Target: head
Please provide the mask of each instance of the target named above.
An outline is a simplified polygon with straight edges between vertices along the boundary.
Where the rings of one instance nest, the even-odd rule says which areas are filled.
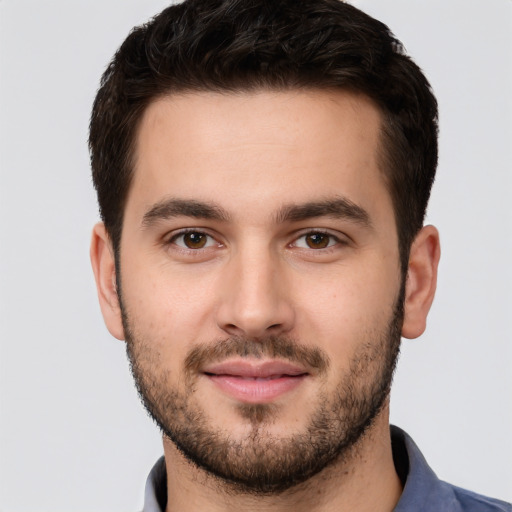
[[[426,80],[385,26],[339,0],[266,2],[264,1],[192,1],[170,7],[128,36],[104,75],[93,109],[90,140],[94,178],[104,224],[95,229],[91,253],[104,317],[112,335],[126,340],[132,370],[145,405],[166,436],[167,448],[245,492],[281,492],[312,477],[338,461],[349,461],[369,430],[387,427],[386,405],[402,334],[413,338],[421,333],[434,293],[439,247],[435,228],[421,227],[436,165],[436,104]]]
[[[148,23],[134,29],[118,50],[103,76],[92,112],[89,141],[94,183],[98,196],[100,214],[117,253],[121,239],[126,199],[133,179],[136,135],[143,114],[150,103],[163,96],[192,91],[236,92],[264,90],[346,90],[361,93],[373,100],[381,113],[379,163],[393,203],[398,232],[402,271],[406,271],[410,245],[422,226],[437,164],[437,103],[427,80],[418,67],[405,53],[403,47],[386,26],[350,5],[339,0],[317,0],[270,2],[264,0],[192,1],[170,6]]]

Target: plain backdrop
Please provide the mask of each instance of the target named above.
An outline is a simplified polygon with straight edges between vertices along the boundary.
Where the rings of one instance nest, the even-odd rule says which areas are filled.
[[[98,220],[86,146],[89,112],[103,69],[130,29],[167,6],[164,0],[107,0],[100,2],[68,0],[0,0],[0,512],[123,512],[141,509],[145,477],[162,450],[159,432],[140,405],[126,363],[124,344],[111,338],[104,327],[97,302],[88,253],[91,226]],[[428,76],[439,99],[441,118],[440,163],[427,220],[440,228],[443,250],[438,291],[426,334],[416,341],[405,341],[392,395],[392,420],[412,435],[439,476],[453,483],[512,501],[512,184],[511,180],[512,146],[512,2],[508,0],[360,0],[353,3],[388,24]]]

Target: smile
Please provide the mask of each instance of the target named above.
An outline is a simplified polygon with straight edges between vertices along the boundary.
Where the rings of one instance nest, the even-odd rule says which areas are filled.
[[[309,374],[304,369],[289,363],[277,361],[271,361],[254,363],[246,361],[232,361],[209,366],[204,371],[204,375],[219,389],[231,398],[246,403],[268,403],[297,388]]]

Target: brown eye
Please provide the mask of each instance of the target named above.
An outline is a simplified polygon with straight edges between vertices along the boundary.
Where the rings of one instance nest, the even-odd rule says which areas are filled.
[[[182,235],[182,238],[184,246],[190,249],[200,249],[205,247],[209,238],[206,234],[198,232],[190,232]]]
[[[192,249],[197,250],[209,247],[215,245],[215,240],[209,235],[203,232],[195,231],[191,231],[187,232],[184,232],[177,234],[171,238],[170,243],[184,249]]]
[[[312,249],[321,249],[325,248],[329,246],[331,241],[331,236],[327,234],[321,233],[312,233],[305,236],[305,241],[308,247]]]
[[[192,229],[184,229],[164,241],[164,247],[177,257],[180,256],[187,258],[193,258],[195,262],[203,258],[208,258],[218,254],[215,250],[223,248],[223,244],[216,238],[212,235],[206,232]]]

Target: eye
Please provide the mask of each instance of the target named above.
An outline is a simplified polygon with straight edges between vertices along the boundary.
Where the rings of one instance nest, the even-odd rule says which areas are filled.
[[[324,249],[335,245],[341,241],[336,237],[334,235],[322,232],[311,232],[303,235],[299,237],[293,245],[298,248],[313,249]]]
[[[176,245],[179,247],[186,249],[198,250],[216,245],[216,241],[209,235],[203,232],[197,231],[187,231],[175,235],[170,239],[169,243]]]

